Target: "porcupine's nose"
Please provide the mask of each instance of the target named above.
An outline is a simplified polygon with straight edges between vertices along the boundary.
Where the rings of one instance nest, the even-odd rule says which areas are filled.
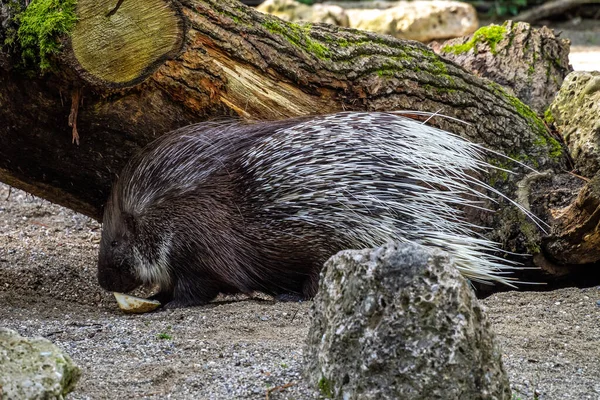
[[[105,265],[100,260],[98,267],[98,281],[101,287],[109,291],[114,291],[124,293],[131,291],[141,285],[141,281],[135,276],[120,269],[118,269]]]

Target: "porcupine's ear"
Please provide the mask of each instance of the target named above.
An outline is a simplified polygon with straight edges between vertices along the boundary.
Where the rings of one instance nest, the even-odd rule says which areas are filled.
[[[135,218],[132,214],[124,212],[122,212],[122,218],[124,222],[126,228],[129,233],[135,234],[137,229],[137,226]]]

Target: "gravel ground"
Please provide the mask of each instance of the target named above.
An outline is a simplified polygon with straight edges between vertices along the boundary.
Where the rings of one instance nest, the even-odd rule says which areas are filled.
[[[312,399],[318,397],[301,378],[302,349],[309,324],[310,303],[277,303],[264,298],[223,298],[208,306],[165,311],[133,316],[120,313],[112,296],[97,287],[95,276],[95,261],[100,233],[100,225],[81,215],[13,189],[10,194],[7,186],[0,185],[0,325],[17,330],[21,335],[46,337],[68,352],[82,369],[83,376],[70,399],[264,399],[269,388],[293,384],[280,392],[271,392],[270,399]],[[570,288],[549,292],[509,292],[492,295],[484,301],[504,352],[504,360],[514,391],[514,399],[600,399],[600,287],[585,289]]]

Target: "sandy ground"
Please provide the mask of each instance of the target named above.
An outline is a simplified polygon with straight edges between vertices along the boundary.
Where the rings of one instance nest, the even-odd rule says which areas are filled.
[[[575,71],[600,71],[600,46],[573,46],[569,55],[569,59],[570,63]]]
[[[264,399],[269,388],[294,384],[281,392],[271,392],[270,399],[304,399],[319,398],[301,378],[302,351],[309,324],[310,303],[278,303],[263,299],[223,299],[208,306],[133,316],[121,314],[110,294],[103,292],[96,284],[95,267],[100,231],[99,225],[90,219],[13,189],[10,194],[7,186],[0,185],[0,325],[17,330],[21,335],[46,337],[68,352],[82,369],[84,375],[70,399]],[[600,286],[584,289],[569,288],[547,293],[510,292],[493,295],[484,301],[504,352],[504,361],[513,387],[515,399],[600,399]]]

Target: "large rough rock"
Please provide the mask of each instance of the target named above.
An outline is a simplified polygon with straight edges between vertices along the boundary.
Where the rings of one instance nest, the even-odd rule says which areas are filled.
[[[361,2],[331,2],[309,6],[293,0],[267,0],[257,8],[261,11],[273,14],[285,20],[292,21],[325,22],[394,36],[398,38],[422,41],[426,42],[431,40],[452,38],[470,34],[478,28],[478,21],[475,9],[469,4],[451,1],[427,1],[373,2],[369,1]]]
[[[264,13],[272,14],[286,21],[303,21],[315,23],[327,23],[345,27],[349,27],[349,20],[347,15],[343,8],[335,5],[320,4],[308,5],[299,2],[295,0],[267,0],[257,7],[258,10]]]
[[[455,62],[473,73],[490,79],[510,90],[518,98],[539,114],[543,114],[551,103],[568,73],[573,70],[569,63],[570,41],[558,38],[551,29],[544,27],[537,29],[524,22],[516,23],[508,21],[501,26],[495,25],[483,27],[472,35],[447,41],[443,44],[435,42],[430,45],[434,51],[442,56]]]
[[[0,327],[0,399],[7,400],[48,399],[62,399],[73,390],[80,376],[80,370],[73,362],[69,356],[45,338],[27,338],[20,336],[17,332]]]
[[[593,72],[573,72],[567,76],[556,98],[550,107],[547,119],[554,123],[567,145],[576,167],[583,176],[590,177],[594,176],[600,169],[600,71]]]
[[[501,353],[494,340],[490,325],[466,280],[455,269],[448,255],[440,250],[409,244],[390,244],[377,249],[340,252],[326,263],[319,290],[313,306],[313,319],[308,338],[306,373],[311,383],[319,387],[325,396],[347,400],[359,399],[511,399],[509,383],[501,361]]]

